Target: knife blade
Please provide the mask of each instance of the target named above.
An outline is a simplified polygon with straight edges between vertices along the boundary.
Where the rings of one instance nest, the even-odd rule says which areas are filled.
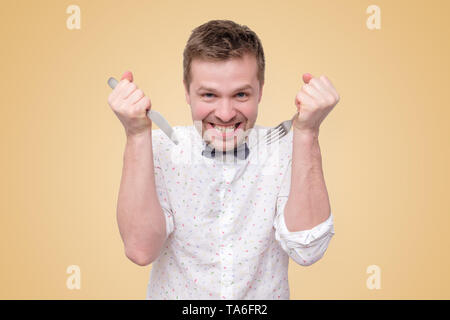
[[[160,129],[172,140],[177,146],[179,142],[176,136],[175,132],[166,119],[158,112],[154,110],[151,109],[147,111],[147,117],[149,117],[153,122],[157,124]],[[118,82],[115,78],[111,77],[108,80],[108,85],[113,89],[117,86]]]

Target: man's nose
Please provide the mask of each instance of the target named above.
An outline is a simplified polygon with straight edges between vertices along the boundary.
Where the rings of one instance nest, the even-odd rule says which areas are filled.
[[[215,112],[215,116],[221,120],[222,122],[226,123],[228,122],[235,117],[237,113],[233,106],[231,102],[227,100],[228,101],[223,101],[217,108]]]

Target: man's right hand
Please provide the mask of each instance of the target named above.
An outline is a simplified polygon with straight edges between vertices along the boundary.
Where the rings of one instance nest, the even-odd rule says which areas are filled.
[[[133,76],[130,71],[126,71],[122,76],[121,80],[110,94],[108,98],[108,103],[123,125],[125,129],[127,137],[137,136],[146,132],[151,132],[152,126],[152,121],[147,116],[147,111],[151,109],[151,101],[133,82]]]

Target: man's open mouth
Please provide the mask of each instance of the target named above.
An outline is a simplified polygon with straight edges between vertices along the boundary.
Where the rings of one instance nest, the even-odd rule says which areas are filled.
[[[216,131],[217,135],[222,135],[223,137],[227,137],[233,135],[236,131],[238,129],[242,128],[244,122],[239,122],[225,126],[219,125],[214,123],[208,122],[207,124],[207,128],[209,129],[213,129]]]

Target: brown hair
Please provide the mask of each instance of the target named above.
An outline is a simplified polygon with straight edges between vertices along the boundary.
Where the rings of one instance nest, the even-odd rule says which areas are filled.
[[[257,74],[261,87],[264,82],[265,60],[263,48],[260,40],[256,34],[251,29],[244,25],[240,25],[230,20],[212,20],[199,26],[193,30],[188,40],[183,53],[183,79],[189,91],[191,80],[191,63],[193,59],[198,58],[211,61],[221,61],[236,57],[241,57],[245,54],[249,53],[255,56],[258,64],[258,72]]]

